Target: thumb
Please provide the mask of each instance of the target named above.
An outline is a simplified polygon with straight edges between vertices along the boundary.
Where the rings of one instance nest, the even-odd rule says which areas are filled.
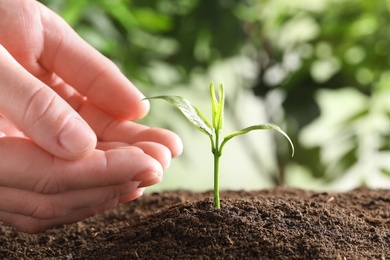
[[[91,152],[96,145],[96,137],[93,131],[88,125],[72,108],[69,104],[62,99],[50,88],[29,73],[0,45],[0,113],[17,126],[21,131],[38,145],[50,153],[58,157],[66,159],[76,159],[85,156]]]

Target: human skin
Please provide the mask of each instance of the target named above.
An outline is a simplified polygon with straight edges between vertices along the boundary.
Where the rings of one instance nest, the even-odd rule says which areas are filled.
[[[119,70],[113,63],[85,42],[56,14],[35,0],[0,0],[0,221],[28,233],[41,232],[53,226],[76,222],[114,207],[121,203],[133,200],[141,196],[145,187],[158,183],[162,179],[163,170],[169,166],[171,160],[182,152],[182,140],[175,134],[165,129],[151,128],[131,121],[147,115],[150,103],[141,100],[144,96]]]

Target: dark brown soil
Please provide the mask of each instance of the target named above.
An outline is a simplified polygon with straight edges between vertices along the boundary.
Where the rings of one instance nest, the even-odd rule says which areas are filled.
[[[76,224],[55,228],[42,234],[30,235],[19,233],[10,227],[0,226],[0,259],[7,259],[236,259],[390,259],[390,190],[373,190],[362,188],[346,193],[317,193],[281,187],[281,188],[252,192],[241,191],[237,192],[227,191],[222,193],[222,207],[219,211],[213,208],[212,193],[194,193],[183,191],[146,194],[136,201],[122,205],[101,215]]]

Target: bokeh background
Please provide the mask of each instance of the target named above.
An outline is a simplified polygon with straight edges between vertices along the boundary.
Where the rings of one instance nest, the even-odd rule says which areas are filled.
[[[225,133],[255,124],[271,122],[279,125],[291,136],[296,148],[295,156],[291,158],[288,144],[283,137],[269,131],[259,131],[235,138],[227,144],[221,160],[221,189],[258,189],[280,185],[287,185],[308,189],[342,191],[365,185],[375,188],[390,188],[390,1],[342,0],[218,0],[211,1],[191,0],[172,1],[168,0],[46,0],[40,1],[59,14],[89,43],[116,63],[123,73],[147,95],[171,94],[185,96],[208,117],[210,112],[208,85],[211,81],[224,84],[226,93]],[[178,111],[164,101],[153,101],[150,114],[139,122],[152,126],[164,127],[175,131],[182,137],[185,148],[183,155],[173,161],[162,182],[148,190],[180,189],[206,190],[213,188],[212,160],[209,139],[190,125]]]

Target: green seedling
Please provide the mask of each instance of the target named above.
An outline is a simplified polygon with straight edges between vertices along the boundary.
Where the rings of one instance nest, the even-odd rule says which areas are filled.
[[[224,136],[222,140],[221,139],[220,134],[223,127],[224,117],[224,89],[222,84],[219,85],[218,92],[216,91],[213,82],[210,85],[210,94],[212,106],[212,124],[208,121],[202,113],[186,99],[180,96],[163,95],[145,98],[146,99],[162,99],[172,104],[179,109],[186,118],[199,130],[210,138],[212,150],[214,157],[214,204],[215,208],[220,208],[219,185],[219,167],[223,149],[228,141],[237,136],[242,135],[254,130],[274,130],[286,137],[290,144],[292,149],[292,157],[294,154],[294,147],[292,142],[288,135],[278,126],[273,124],[263,124],[250,126],[238,131],[233,132]]]

